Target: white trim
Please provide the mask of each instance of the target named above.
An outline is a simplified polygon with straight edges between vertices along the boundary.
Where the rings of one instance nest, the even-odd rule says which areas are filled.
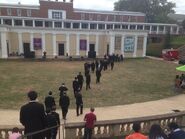
[[[147,56],[146,55],[146,51],[147,41],[147,36],[144,36],[143,40],[144,38],[143,45],[143,57]]]
[[[46,52],[46,50],[45,43],[46,45],[45,40],[45,33],[42,33],[42,55],[45,50]]]
[[[33,40],[34,35],[32,31],[30,34],[30,51],[34,51]]]
[[[99,50],[98,52],[99,46],[99,35],[97,33],[96,37],[96,41],[95,48],[96,54],[98,57],[99,53]]]
[[[137,54],[137,50],[138,40],[138,36],[136,34],[134,38],[135,38],[135,43],[133,56],[134,57],[138,56],[135,54]]]
[[[109,14],[113,15],[111,14],[116,15],[128,15],[141,16],[145,16],[145,14],[140,12],[136,12],[122,11],[108,11],[98,10],[86,9],[82,9],[74,8],[74,12],[79,13],[90,13],[95,14],[93,13],[100,14]]]
[[[56,35],[57,34],[53,33],[52,38],[53,51],[53,55],[54,57],[57,56],[57,52],[56,43]]]
[[[34,5],[29,5],[15,4],[8,4],[0,3],[0,8],[10,8],[21,9],[19,8],[24,9],[34,9],[39,10],[40,8],[40,6]]]
[[[70,54],[70,44],[69,35],[71,34],[67,33],[66,36],[66,54],[67,52],[69,57]]]
[[[23,52],[23,46],[22,37],[22,33],[20,32],[18,32],[18,36],[19,48],[19,54],[22,54]]]
[[[2,58],[8,58],[8,54],[7,47],[6,39],[7,35],[6,37],[6,32],[0,32],[1,38],[1,52]]]
[[[86,37],[87,43],[86,56],[88,56],[89,48],[89,35],[87,33]]]
[[[124,47],[125,35],[122,35],[121,42],[121,53],[123,56],[124,58]]]
[[[79,50],[79,46],[80,34],[77,33],[76,36],[76,55],[79,56],[80,55]]]
[[[110,51],[109,50],[110,53],[108,54],[112,55],[113,54],[115,49],[114,50],[115,44],[115,34],[111,34],[110,37],[110,49],[109,47]]]
[[[61,20],[64,19],[62,20],[66,19],[66,11],[64,10],[58,10],[48,9],[48,18],[50,19],[57,20]],[[62,19],[56,19],[52,17],[52,12],[57,12],[62,13]]]

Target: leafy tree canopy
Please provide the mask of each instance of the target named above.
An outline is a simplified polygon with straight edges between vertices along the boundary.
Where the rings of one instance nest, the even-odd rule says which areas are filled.
[[[176,7],[175,3],[171,2],[169,2],[166,0],[119,0],[119,1],[114,3],[114,10],[119,11],[130,11],[141,12],[146,14],[146,18],[147,22],[166,23],[170,23],[172,22],[168,17],[167,15],[170,13],[175,13],[174,9]]]

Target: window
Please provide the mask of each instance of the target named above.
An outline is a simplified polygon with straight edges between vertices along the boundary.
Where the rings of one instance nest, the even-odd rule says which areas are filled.
[[[81,25],[82,29],[88,29],[88,23],[82,23]]]
[[[109,16],[107,15],[105,19],[105,21],[108,21],[109,20]]]
[[[0,19],[0,24],[4,24],[1,22],[3,20]]]
[[[164,26],[159,26],[159,31],[163,31],[164,30]]]
[[[122,25],[122,29],[128,29],[128,25]]]
[[[10,19],[4,19],[4,21],[3,21],[5,25],[12,25],[12,20]]]
[[[152,26],[152,31],[157,31],[157,26]]]
[[[43,27],[43,21],[35,21],[35,27]]]
[[[71,28],[71,23],[69,22],[64,22],[64,28]]]
[[[78,23],[73,23],[73,27],[74,29],[78,29],[80,24]]]
[[[7,11],[7,15],[10,16],[12,15],[12,12],[10,8],[8,8]]]
[[[145,30],[150,30],[150,26],[145,26]]]
[[[124,41],[124,52],[133,52],[134,50],[135,42],[135,38],[133,37],[126,37]]]
[[[33,26],[33,21],[31,20],[25,20],[24,23],[25,21],[25,26]]]
[[[143,30],[143,25],[137,25],[137,30]]]
[[[116,21],[116,15],[114,15],[114,19],[112,20]]]
[[[123,22],[123,16],[120,16],[120,22]]]
[[[98,29],[105,29],[105,24],[98,24]]]
[[[120,29],[120,25],[119,24],[115,24],[114,27],[116,29]]]
[[[81,13],[81,20],[85,20],[85,14],[83,13]]]
[[[55,19],[62,19],[62,12],[58,12],[54,11],[52,13],[52,18]]]
[[[54,27],[59,28],[63,27],[62,26],[62,23],[60,22],[55,22],[54,25]]]
[[[27,16],[29,16],[29,18],[32,14],[31,10],[27,10]]]
[[[89,20],[93,20],[93,14],[89,14]]]
[[[121,38],[122,40],[121,36],[115,36],[115,50],[121,50]]]
[[[14,25],[17,26],[22,26],[22,20],[14,20]]]
[[[90,29],[97,29],[97,24],[90,24]]]
[[[113,29],[113,24],[107,24],[107,29]]]
[[[97,15],[97,21],[101,21],[101,15]]]
[[[45,21],[45,27],[51,27],[52,29],[52,21]]]
[[[21,16],[21,9],[17,9],[17,16]]]
[[[130,25],[130,29],[133,30],[137,29],[136,28],[136,25]]]

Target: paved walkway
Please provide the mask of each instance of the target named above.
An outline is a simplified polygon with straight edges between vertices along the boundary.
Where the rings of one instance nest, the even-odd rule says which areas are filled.
[[[140,103],[136,103],[127,105],[123,105],[106,107],[101,107],[95,108],[95,112],[98,120],[107,120],[118,119],[129,118],[145,116],[162,114],[169,113],[173,113],[173,111],[171,110],[177,109],[182,111],[185,110],[185,94],[181,94],[176,96],[163,99],[155,101],[146,102]],[[20,125],[19,120],[19,110],[7,110],[0,109],[0,125]],[[76,114],[75,109],[70,109],[67,116],[67,122],[78,122],[83,121],[83,118],[85,113],[89,112],[89,108],[85,108],[84,110],[84,114],[83,115],[77,117]],[[60,114],[61,117],[61,110],[57,110]]]

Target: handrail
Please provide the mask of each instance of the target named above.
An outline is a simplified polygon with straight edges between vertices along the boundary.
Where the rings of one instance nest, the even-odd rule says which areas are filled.
[[[23,135],[17,139],[23,139],[23,138],[35,135],[39,133],[42,133],[46,131],[50,130],[54,128],[58,128],[59,127],[60,129],[60,125],[56,125],[58,126],[54,126],[40,130],[33,132]]]

